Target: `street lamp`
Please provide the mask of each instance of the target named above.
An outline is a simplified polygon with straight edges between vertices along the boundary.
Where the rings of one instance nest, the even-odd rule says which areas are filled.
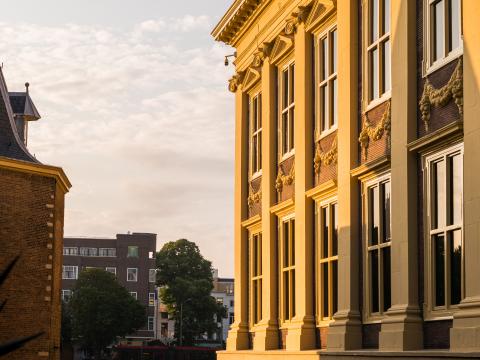
[[[193,300],[191,299],[193,298],[189,298],[184,301],[180,303],[180,346],[182,346],[183,342],[183,305],[189,301]]]

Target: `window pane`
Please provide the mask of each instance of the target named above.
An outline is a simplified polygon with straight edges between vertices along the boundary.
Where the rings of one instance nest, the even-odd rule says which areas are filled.
[[[443,235],[438,235],[434,237],[434,242],[433,246],[434,252],[434,266],[435,288],[435,306],[441,306],[445,305],[445,265],[444,261],[445,255],[445,240]]]
[[[451,212],[451,220],[450,224],[462,224],[462,172],[462,158],[460,154],[450,157],[450,180]]]
[[[252,139],[252,172],[256,172],[257,170],[257,138],[255,134]]]
[[[325,85],[320,88],[320,97],[321,105],[320,103],[321,110],[321,114],[322,130],[327,130],[329,121],[328,120],[328,95],[327,86]]]
[[[335,78],[332,82],[332,99],[331,103],[332,109],[332,126],[336,125],[337,123],[337,105],[338,91],[337,78]]]
[[[369,190],[369,200],[370,200],[369,204],[370,210],[369,208],[370,224],[370,245],[377,245],[379,240],[379,227],[380,223],[379,210],[379,189],[377,185]]]
[[[386,247],[382,249],[383,263],[383,289],[384,293],[383,294],[384,300],[383,307],[383,311],[387,311],[391,305],[391,260],[390,247]]]
[[[441,228],[445,226],[446,222],[446,176],[445,161],[439,161],[433,165],[434,167],[433,175],[434,183],[434,207],[433,211],[435,228]]]
[[[294,108],[291,108],[289,111],[289,151],[293,149],[294,147]]]
[[[262,98],[260,93],[257,97],[257,109],[258,113],[257,117],[258,121],[258,128],[261,128],[262,126]]]
[[[291,266],[295,265],[295,220],[291,220],[290,222],[291,232],[291,236],[290,234],[291,240],[291,260],[290,264]]]
[[[370,255],[370,275],[371,273],[370,290],[371,298],[372,314],[379,311],[379,285],[378,262],[378,250],[369,251]]]
[[[320,69],[320,80],[322,81],[326,79],[328,75],[328,49],[327,45],[328,45],[327,39],[326,37],[320,40],[320,56],[321,60]]]
[[[333,261],[332,264],[332,293],[333,291],[332,298],[332,316],[337,312],[338,308],[338,266],[337,261]]]
[[[390,44],[390,40],[383,42],[383,94],[391,89],[391,59]]]
[[[253,294],[253,299],[254,303],[252,304],[253,318],[254,323],[256,323],[258,319],[258,315],[257,310],[258,310],[257,303],[258,296],[257,287],[257,281],[252,281]]]
[[[287,271],[288,272],[284,272],[284,317],[285,319],[289,319],[289,299],[290,295],[289,286],[289,272]]]
[[[288,105],[288,72],[289,71],[285,70],[282,75],[283,77],[283,94],[282,105],[282,109],[285,109]]]
[[[450,43],[449,50],[452,51],[460,46],[460,0],[450,0],[450,16],[451,14],[450,21]]]
[[[379,97],[379,82],[378,78],[379,74],[378,57],[378,48],[376,48],[370,52],[370,86],[371,88],[370,101]]]
[[[445,16],[444,11],[444,1],[440,1],[433,5],[433,22],[434,26],[433,27],[434,31],[432,35],[434,40],[433,43],[434,50],[433,51],[434,56],[433,61],[443,58],[445,53],[444,44],[445,29],[444,16]]]
[[[328,268],[328,263],[323,263],[322,266],[322,282],[323,282],[322,286],[323,290],[322,303],[322,316],[325,317],[329,317],[329,289]]]
[[[337,71],[337,48],[338,50],[337,41],[337,31],[336,29],[331,33],[331,37],[332,45],[331,43],[332,61],[332,73],[338,72]]]
[[[255,277],[258,275],[257,270],[258,266],[257,261],[257,235],[254,235],[252,239],[252,261],[253,261],[252,268],[252,276]]]
[[[370,0],[371,9],[370,18],[370,27],[371,25],[370,32],[371,36],[370,39],[370,43],[373,43],[377,38],[378,40],[378,29],[379,9],[379,0]]]
[[[284,154],[288,152],[288,135],[287,131],[288,127],[288,112],[286,112],[282,114],[282,153]]]
[[[295,82],[294,78],[295,78],[294,64],[290,65],[290,82],[289,86],[290,90],[290,100],[289,104],[292,104],[294,101],[294,86]]]
[[[258,267],[257,272],[258,275],[262,275],[262,235],[260,234],[258,235],[257,236],[258,249],[257,252],[257,263]]]
[[[295,270],[291,270],[291,281],[292,279],[291,285],[292,283],[291,287],[292,305],[291,318],[295,316],[296,312],[296,305],[295,286]]]
[[[258,127],[257,122],[257,117],[258,113],[257,108],[257,99],[258,98],[254,97],[252,107],[252,132],[254,132],[256,131]]]
[[[283,227],[283,231],[284,249],[284,267],[288,267],[289,263],[289,231],[288,222],[284,222]]]
[[[462,242],[462,237],[461,230],[455,230],[450,235],[450,267],[451,275],[450,273],[451,291],[451,304],[458,304],[461,300],[461,282],[462,278],[461,273]]]
[[[262,142],[261,131],[258,136],[258,141],[257,154],[258,158],[257,163],[257,170],[263,169],[262,168]]]
[[[257,302],[258,308],[258,320],[259,322],[262,318],[262,279],[261,279],[259,280],[258,281],[258,298]]]
[[[322,235],[322,258],[327,258],[329,253],[328,241],[329,227],[329,214],[328,207],[324,207],[321,211],[322,211],[322,230],[323,228]]]
[[[383,237],[382,242],[387,242],[391,240],[391,215],[390,217],[391,209],[391,186],[390,181],[386,183],[382,184],[382,197],[383,227]]]
[[[384,0],[384,5],[383,22],[383,26],[384,34],[389,32],[390,30],[390,0]]]
[[[332,233],[332,256],[334,256],[338,255],[338,204],[333,204],[332,207],[332,228],[333,226]]]

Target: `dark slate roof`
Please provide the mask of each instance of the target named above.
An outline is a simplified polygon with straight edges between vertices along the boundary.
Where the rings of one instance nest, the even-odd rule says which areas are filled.
[[[13,111],[14,115],[20,115],[24,116],[26,121],[34,121],[40,119],[41,117],[32,100],[29,94],[28,89],[29,85],[30,84],[26,83],[26,92],[9,92],[10,103]]]
[[[16,129],[12,107],[2,70],[0,68],[0,156],[35,163],[39,163],[34,156],[30,154],[24,143],[20,138]]]

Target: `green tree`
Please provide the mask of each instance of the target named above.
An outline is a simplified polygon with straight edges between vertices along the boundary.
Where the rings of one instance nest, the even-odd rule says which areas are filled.
[[[72,336],[81,346],[95,354],[98,360],[103,349],[115,341],[117,337],[122,337],[131,333],[145,325],[146,321],[146,314],[145,307],[132,297],[126,289],[118,283],[114,275],[101,269],[89,269],[81,272],[70,299],[68,306],[71,317]]]
[[[161,287],[160,295],[161,299],[175,319],[175,333],[179,343],[186,345],[192,345],[195,338],[205,333],[211,334],[217,331],[217,324],[215,320],[226,316],[226,311],[224,306],[218,304],[210,294],[213,288],[213,283],[211,262],[205,259],[201,254],[196,244],[185,239],[174,241],[166,243],[156,255],[157,273],[157,285]]]

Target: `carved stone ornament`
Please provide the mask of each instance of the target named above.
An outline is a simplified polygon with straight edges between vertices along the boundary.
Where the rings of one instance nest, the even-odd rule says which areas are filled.
[[[315,174],[319,174],[322,165],[327,166],[333,163],[336,163],[338,154],[337,139],[336,136],[331,145],[329,150],[323,153],[320,147],[320,143],[321,142],[317,143],[314,159],[314,166]]]
[[[235,73],[229,80],[228,89],[231,92],[236,92],[238,87],[241,83],[243,78],[243,74],[239,73]]]
[[[379,123],[375,127],[371,124],[366,115],[364,115],[364,119],[362,131],[360,133],[358,140],[364,150],[366,160],[367,156],[367,150],[369,146],[370,141],[376,141],[380,140],[383,136],[385,134],[390,137],[391,123],[391,100],[387,104],[381,119]]]
[[[284,173],[283,169],[279,165],[279,169],[277,177],[275,183],[275,187],[277,191],[277,192],[281,193],[283,191],[283,187],[289,185],[293,184],[295,177],[294,165],[293,164],[288,175]]]
[[[450,100],[453,99],[458,108],[459,113],[461,120],[463,117],[463,69],[462,58],[460,58],[447,84],[439,89],[435,89],[431,84],[428,79],[426,79],[422,95],[419,104],[422,120],[424,122],[425,130],[428,131],[431,110],[431,106],[444,106],[449,103]]]
[[[260,188],[259,190],[255,192],[250,182],[249,196],[248,194],[247,202],[248,206],[251,209],[255,203],[260,203],[261,199],[261,192]]]
[[[298,25],[306,20],[312,7],[313,6],[310,5],[306,6],[299,6],[291,15],[286,21],[284,31],[286,35],[290,35],[294,34]]]

